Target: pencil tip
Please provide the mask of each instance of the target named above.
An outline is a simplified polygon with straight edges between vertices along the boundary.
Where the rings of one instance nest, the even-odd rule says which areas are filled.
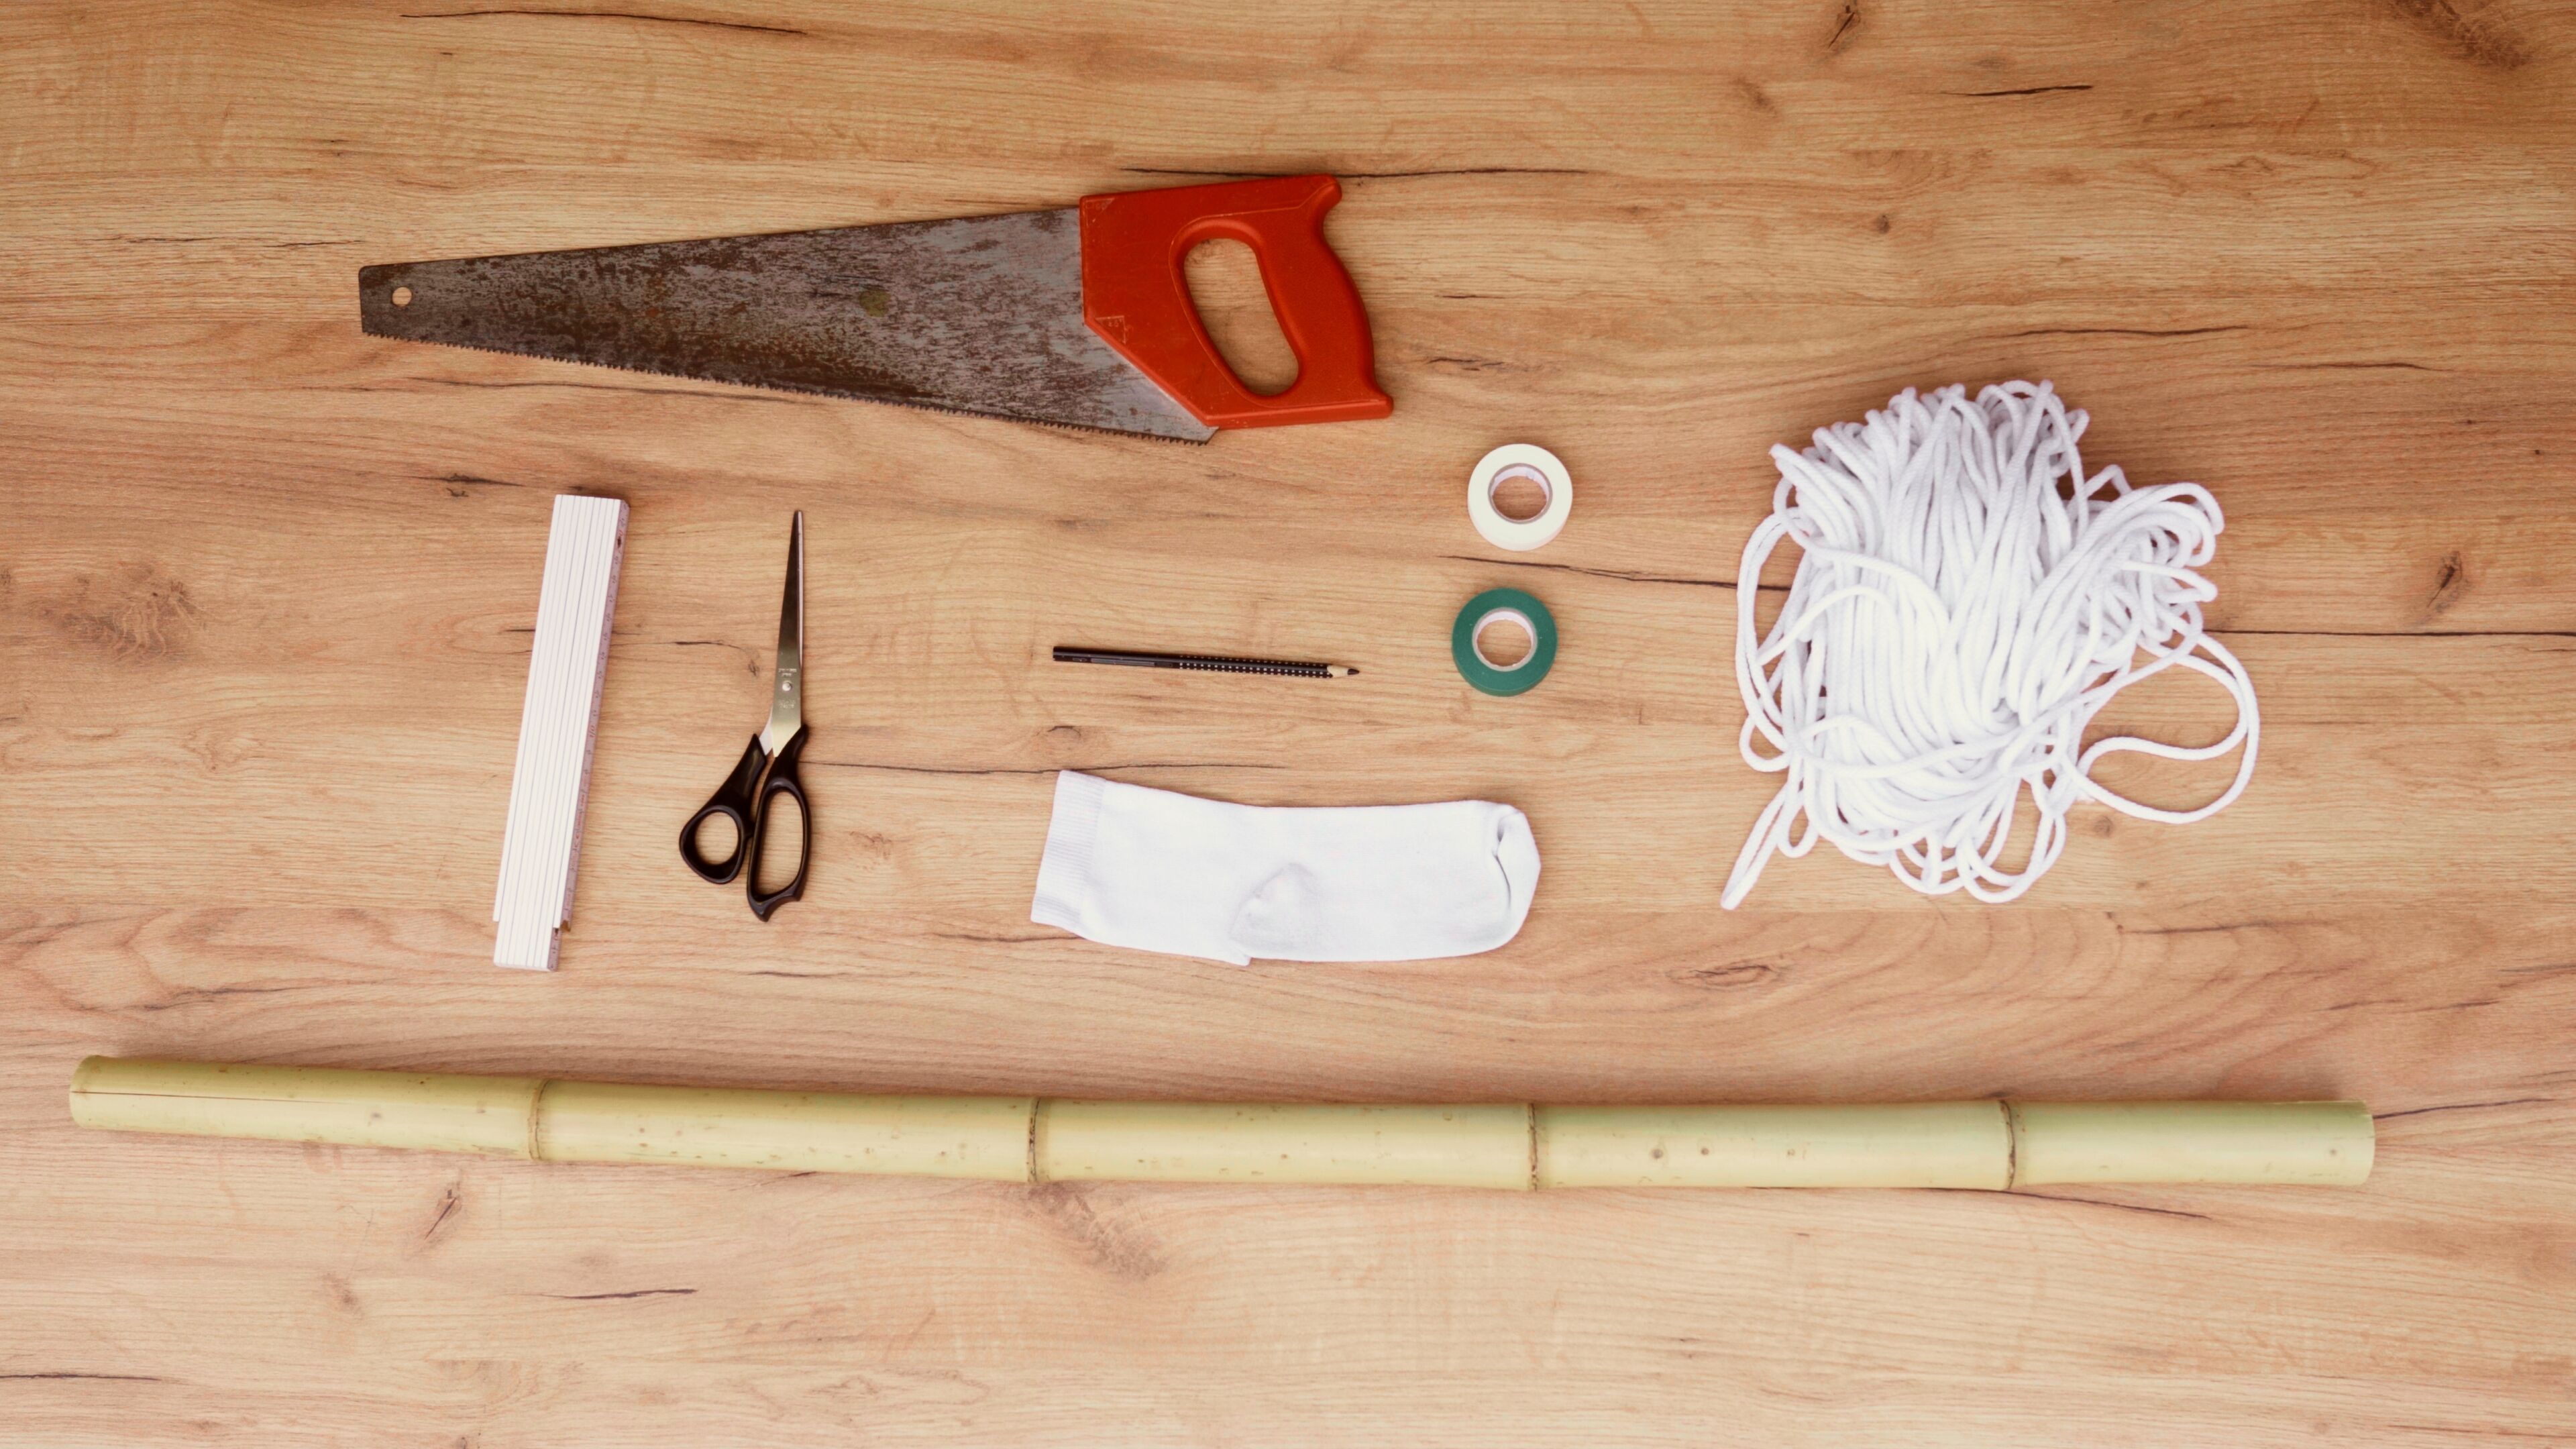
[[[1332,665],[1327,668],[1332,677],[1354,676],[1360,672],[1358,668],[1349,666]]]

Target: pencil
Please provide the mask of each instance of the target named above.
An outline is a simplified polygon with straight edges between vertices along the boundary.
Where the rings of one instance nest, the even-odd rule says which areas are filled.
[[[1315,678],[1352,676],[1360,672],[1355,667],[1317,662],[1277,660],[1243,657],[1095,649],[1059,645],[1052,650],[1055,662],[1101,664],[1164,669],[1178,669]]]

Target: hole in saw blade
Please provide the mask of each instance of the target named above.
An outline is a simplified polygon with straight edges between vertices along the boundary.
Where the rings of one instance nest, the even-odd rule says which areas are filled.
[[[1262,396],[1276,395],[1294,384],[1299,374],[1298,362],[1278,324],[1260,276],[1257,260],[1249,245],[1229,239],[1213,239],[1196,245],[1185,260],[1184,270],[1193,303],[1202,322],[1225,362],[1248,390]]]

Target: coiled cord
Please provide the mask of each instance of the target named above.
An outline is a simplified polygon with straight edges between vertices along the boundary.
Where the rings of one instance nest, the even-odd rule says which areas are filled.
[[[1960,384],[1920,397],[1909,388],[1864,420],[1821,429],[1805,452],[1772,448],[1781,476],[1771,514],[1748,539],[1739,571],[1736,670],[1747,713],[1739,749],[1754,769],[1786,775],[1741,850],[1721,899],[1729,910],[1741,903],[1773,853],[1799,857],[1824,838],[1856,861],[1885,866],[1917,891],[2007,902],[2025,892],[2063,852],[2068,809],[2087,798],[2140,818],[2188,824],[2221,810],[2243,792],[2255,768],[2260,718],[2250,677],[2234,655],[2204,630],[2200,608],[2216,591],[2200,574],[2225,523],[2217,501],[2197,483],[2132,488],[2116,465],[2086,479],[2077,445],[2088,416],[2065,408],[2049,383],[1987,386],[1971,404]],[[2081,744],[2088,723],[2123,688],[2179,665],[2217,680],[2237,702],[2237,725],[2217,744],[2190,748],[2124,735]],[[2105,755],[2129,751],[2178,760],[2215,759],[2243,745],[2242,761],[2225,792],[2197,810],[2145,806],[2094,783],[2089,770]],[[1755,603],[1762,564],[1784,539],[1805,550],[1786,602],[1769,635],[1756,645]],[[2039,817],[2028,860],[2017,873],[2000,865],[2024,789]]]

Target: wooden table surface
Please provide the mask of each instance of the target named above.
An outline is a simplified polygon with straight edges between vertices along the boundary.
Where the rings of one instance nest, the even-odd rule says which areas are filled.
[[[2456,0],[1956,6],[1900,0],[1713,5],[830,6],[817,0],[29,2],[0,8],[0,1433],[7,1444],[2363,1444],[2576,1443],[2576,24],[2562,6]],[[1723,875],[1773,780],[1740,764],[1729,645],[1738,554],[1775,481],[1766,450],[1916,386],[2043,376],[2095,416],[2087,460],[2210,485],[2228,513],[2210,615],[2261,691],[2263,759],[2240,804],[2187,829],[2081,810],[2063,863],[2012,906],[1928,900],[1833,854],[1775,864],[1743,911],[1717,909]],[[2382,1118],[2367,1187],[1680,1193],[1010,1186],[595,1167],[80,1132],[63,1105],[74,1062],[93,1052],[681,1082],[1099,1096],[1609,1102],[2361,1096]],[[1223,434],[1202,449],[377,341],[356,327],[362,263],[1014,210],[1110,190],[1314,169],[1345,179],[1328,234],[1368,300],[1391,420]],[[1400,966],[1219,965],[1091,946],[1027,919],[1057,767],[1258,804],[1510,800],[1533,818],[1546,875],[1521,936],[1489,956]],[[554,976],[494,969],[489,916],[550,497],[581,489],[633,503],[573,930]],[[784,530],[809,515],[812,889],[768,926],[682,870],[671,840],[761,718]],[[1555,448],[1579,480],[1572,526],[1535,556],[1483,547],[1460,506],[1468,465],[1509,439]],[[1496,584],[1533,588],[1564,627],[1556,673],[1522,699],[1470,693],[1446,657],[1452,611]],[[1331,685],[1051,666],[1072,640],[1330,657],[1366,671]],[[2205,739],[2224,722],[2216,692],[2181,684],[2122,702],[2121,718]],[[2224,776],[2171,765],[2121,780],[2180,804]]]

